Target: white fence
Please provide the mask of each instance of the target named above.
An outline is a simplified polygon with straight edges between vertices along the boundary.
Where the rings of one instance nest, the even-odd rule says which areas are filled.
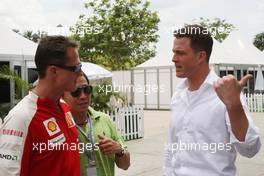
[[[110,112],[105,112],[112,118],[116,125],[117,129],[120,133],[123,136],[124,140],[129,140],[143,138],[144,134],[144,116],[143,107],[141,106],[130,106],[132,107],[128,107],[116,108],[114,111]]]
[[[243,95],[247,98],[246,99],[250,112],[264,112],[264,94],[259,93],[255,93],[253,94],[247,94]]]

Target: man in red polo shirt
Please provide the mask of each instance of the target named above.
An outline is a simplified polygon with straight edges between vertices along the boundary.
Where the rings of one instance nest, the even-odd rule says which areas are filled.
[[[40,41],[35,56],[35,62],[39,76],[39,81],[37,86],[13,108],[5,118],[3,124],[0,128],[0,175],[16,175],[61,176],[59,175],[80,176],[79,153],[77,148],[78,144],[77,138],[78,134],[72,116],[65,103],[60,102],[60,98],[64,91],[71,91],[75,90],[76,80],[81,72],[81,64],[78,53],[78,45],[74,42],[63,36],[47,36]]]

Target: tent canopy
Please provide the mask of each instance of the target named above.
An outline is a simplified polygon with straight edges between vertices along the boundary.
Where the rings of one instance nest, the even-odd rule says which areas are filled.
[[[1,37],[0,46],[0,61],[1,59],[7,56],[10,58],[16,58],[18,57],[23,58],[20,56],[33,56],[29,58],[32,58],[32,60],[37,48],[37,44],[12,31],[13,30],[4,29],[6,28],[2,27],[0,29],[0,39]]]
[[[158,57],[160,58],[154,57],[156,58],[152,58],[141,64],[135,67],[138,68],[144,68],[159,67],[163,67],[172,66],[174,65],[171,59],[172,58],[164,58]]]
[[[104,68],[98,65],[92,63],[86,62],[82,62],[82,68],[83,72],[87,75],[90,80],[95,80],[99,79],[112,77],[112,73]]]
[[[241,65],[264,65],[264,59],[263,55],[260,50],[259,50],[249,41],[242,37],[242,36],[238,31],[234,31],[229,34],[229,36],[221,43],[214,41],[214,44],[212,54],[210,58],[210,64],[226,64],[226,65],[230,64]]]
[[[212,53],[210,59],[210,64],[214,64],[237,65],[264,65],[264,53],[259,50],[249,41],[242,37],[242,36],[238,31],[234,31],[229,34],[229,36],[221,43],[217,42],[219,41],[214,40],[213,48]],[[163,67],[170,67],[174,65],[171,60],[171,58],[165,58],[159,57],[157,58],[153,58],[137,66],[136,69],[152,68]]]

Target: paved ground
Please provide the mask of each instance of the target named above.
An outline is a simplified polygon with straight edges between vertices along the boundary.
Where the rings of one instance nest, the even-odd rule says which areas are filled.
[[[169,111],[144,111],[145,131],[145,137],[142,139],[130,141],[127,142],[131,156],[131,166],[128,171],[123,171],[119,169],[116,169],[116,176],[161,176],[161,168],[163,159],[164,149],[164,145],[167,139],[167,133],[169,122]],[[238,176],[264,176],[264,149],[263,148],[255,157],[251,159],[239,157],[238,158],[236,163],[238,172],[237,173]],[[262,136],[262,140],[263,142],[264,126],[264,113],[253,113],[253,119],[255,123],[260,129]]]

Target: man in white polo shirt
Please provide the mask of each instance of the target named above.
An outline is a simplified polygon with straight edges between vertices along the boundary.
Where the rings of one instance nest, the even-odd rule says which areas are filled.
[[[209,67],[209,60],[212,49],[213,40],[207,29],[197,25],[188,25],[174,32],[173,57],[172,61],[175,63],[176,71],[176,76],[180,78],[185,78],[177,87],[171,101],[171,120],[169,132],[169,140],[166,148],[165,157],[165,161],[163,169],[163,175],[170,176],[234,176],[236,173],[235,163],[237,152],[246,157],[253,157],[259,150],[261,145],[258,130],[254,125],[250,115],[245,101],[241,93],[242,88],[252,76],[248,74],[239,81],[234,76],[230,75],[219,78]]]

